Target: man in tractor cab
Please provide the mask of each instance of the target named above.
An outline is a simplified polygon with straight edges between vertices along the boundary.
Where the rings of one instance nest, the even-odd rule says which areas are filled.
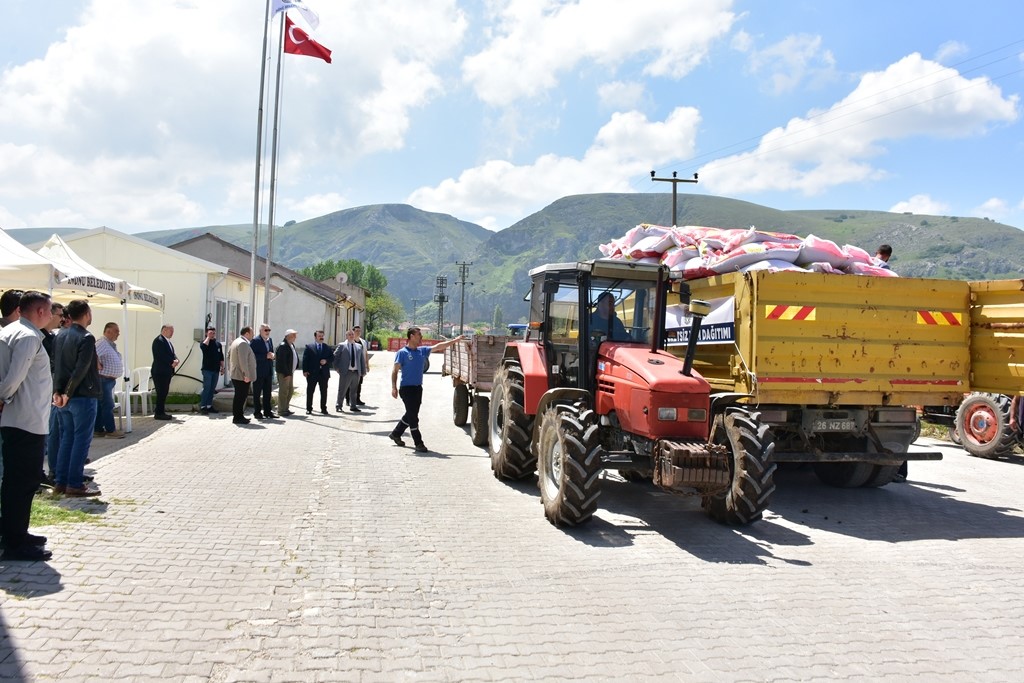
[[[598,296],[590,321],[590,333],[599,334],[613,341],[631,341],[632,337],[626,330],[625,326],[616,314],[613,295],[608,291],[604,291]]]

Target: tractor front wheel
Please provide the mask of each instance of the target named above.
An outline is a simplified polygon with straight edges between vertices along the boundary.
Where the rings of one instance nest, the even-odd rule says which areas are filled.
[[[962,447],[970,454],[977,457],[992,459],[1010,455],[1014,450],[1016,438],[1009,426],[1011,399],[1006,395],[983,393],[975,393],[968,396],[959,407],[956,416],[956,430],[960,437]]]
[[[761,423],[758,415],[732,406],[724,414],[716,417],[715,433],[715,443],[730,447],[732,477],[730,485],[723,493],[702,498],[702,507],[712,519],[725,524],[736,525],[746,524],[760,519],[768,506],[775,489],[774,480],[775,465],[773,459],[775,445],[767,426]]]
[[[538,446],[538,484],[546,518],[556,526],[574,526],[588,521],[597,509],[597,503],[600,493],[600,478],[603,450],[599,438],[599,426],[593,411],[579,404],[574,406],[556,405],[548,407],[541,418]]]

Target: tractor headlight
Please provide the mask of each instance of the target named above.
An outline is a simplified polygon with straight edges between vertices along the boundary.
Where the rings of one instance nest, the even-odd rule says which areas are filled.
[[[674,407],[660,407],[658,410],[658,420],[663,421],[677,421],[677,409]]]

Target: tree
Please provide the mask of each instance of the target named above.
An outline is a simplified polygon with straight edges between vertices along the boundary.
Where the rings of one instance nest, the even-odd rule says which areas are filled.
[[[372,294],[384,293],[388,284],[387,278],[374,265],[364,265],[361,261],[354,259],[348,259],[336,260],[330,259],[302,269],[298,272],[317,281],[334,278],[338,273],[343,272],[348,276],[348,283],[365,289]]]
[[[366,301],[364,322],[367,333],[380,329],[394,328],[406,318],[404,309],[398,300],[386,291],[370,295]]]
[[[492,329],[499,330],[504,327],[503,312],[500,304],[496,304],[494,309],[492,321]]]

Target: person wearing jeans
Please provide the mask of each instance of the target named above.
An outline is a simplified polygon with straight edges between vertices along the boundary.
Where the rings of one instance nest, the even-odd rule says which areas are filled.
[[[224,356],[222,343],[217,340],[216,329],[209,325],[206,329],[206,336],[200,344],[202,355],[202,363],[201,367],[203,379],[203,388],[200,403],[200,412],[206,414],[219,412],[213,407],[213,400],[218,380],[224,369]]]
[[[87,300],[70,301],[66,310],[72,321],[71,326],[57,337],[54,344],[54,404],[60,409],[58,417],[61,430],[60,448],[58,453],[54,492],[79,497],[100,495],[100,491],[84,487],[84,467],[94,432],[98,400],[102,395],[95,338],[86,328],[92,323],[92,314]]]
[[[95,435],[116,438],[123,438],[124,434],[116,430],[114,415],[114,391],[117,381],[123,374],[123,364],[121,356],[116,347],[116,341],[119,336],[119,326],[113,322],[108,322],[104,327],[103,336],[97,341],[96,350],[98,358],[101,388],[102,394],[99,402],[95,424]]]

